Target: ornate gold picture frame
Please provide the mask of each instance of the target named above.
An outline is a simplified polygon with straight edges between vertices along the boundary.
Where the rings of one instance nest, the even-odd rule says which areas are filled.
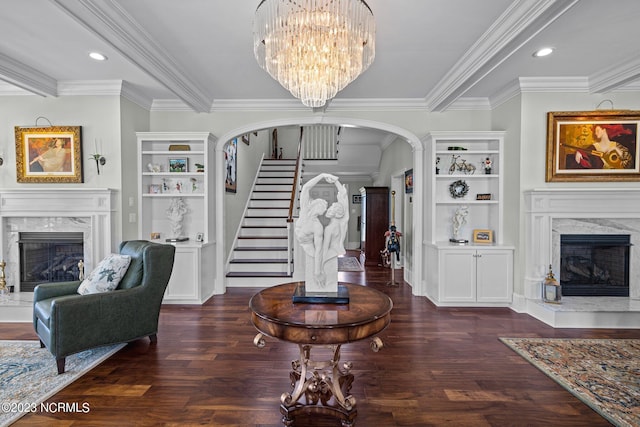
[[[640,181],[640,162],[639,137],[640,111],[622,110],[609,110],[607,111],[573,112],[548,112],[547,117],[547,147],[546,182],[581,181],[585,182],[610,181]]]
[[[81,126],[55,126],[45,127],[37,126],[35,127],[15,127],[16,161],[17,182],[24,183],[83,183],[81,130]]]

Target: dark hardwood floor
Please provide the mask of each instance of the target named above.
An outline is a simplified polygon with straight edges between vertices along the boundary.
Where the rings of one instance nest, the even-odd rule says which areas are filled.
[[[369,349],[369,340],[342,346],[342,360],[353,361],[355,379],[352,392],[357,401],[359,427],[424,426],[605,426],[609,423],[499,341],[499,337],[551,337],[640,338],[640,330],[554,329],[528,316],[505,309],[483,308],[437,308],[425,298],[412,296],[410,286],[389,287],[390,270],[373,267],[362,273],[340,273],[339,280],[371,286],[389,295],[394,303],[391,324],[380,336],[386,346],[377,354]],[[16,422],[16,426],[150,426],[195,425],[280,427],[279,399],[282,392],[290,390],[289,374],[292,360],[297,358],[297,347],[270,339],[262,350],[252,344],[256,331],[250,323],[248,301],[257,288],[230,288],[225,295],[216,296],[202,306],[163,306],[157,345],[150,345],[148,338],[132,342],[108,360],[51,398],[50,402],[89,402],[90,413],[29,414]],[[30,324],[6,324],[0,324],[0,339],[37,339]],[[328,419],[299,419],[297,426],[340,426],[339,421]]]

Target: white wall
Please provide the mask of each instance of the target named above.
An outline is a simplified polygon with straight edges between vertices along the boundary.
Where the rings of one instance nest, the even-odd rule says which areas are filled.
[[[108,159],[105,167],[109,167],[119,165],[121,170],[121,179],[123,183],[137,183],[134,185],[123,185],[120,200],[122,208],[120,217],[122,222],[122,240],[138,239],[138,230],[139,218],[134,222],[130,221],[130,214],[137,216],[138,208],[137,182],[138,178],[137,151],[137,143],[136,132],[149,131],[149,112],[143,108],[123,98],[121,98],[121,161],[114,159]]]
[[[259,168],[261,159],[264,153],[265,158],[269,158],[269,132],[265,130],[259,131],[257,137],[252,133],[250,136],[250,144],[248,145],[241,141],[241,136],[238,136],[237,151],[237,178],[236,193],[225,193],[224,202],[224,211],[225,233],[225,253],[229,253],[233,246],[233,239],[240,224],[248,198],[249,198],[254,180]]]
[[[0,97],[0,151],[5,161],[0,168],[0,188],[98,188],[110,188],[118,191],[122,191],[121,170],[121,137],[120,96],[71,96],[54,98],[31,95]],[[52,184],[17,183],[15,141],[14,126],[33,126],[38,116],[44,116],[55,126],[81,126],[82,152],[84,183]],[[114,251],[122,237],[121,206],[120,195],[116,196],[114,223]],[[96,139],[107,162],[98,176],[95,163],[90,157],[96,150]],[[45,120],[40,119],[38,125],[47,124]]]
[[[547,113],[551,111],[557,112],[564,111],[594,111],[599,103],[605,99],[610,99],[616,109],[640,110],[640,93],[612,93],[605,95],[597,94],[575,93],[566,94],[560,93],[522,93],[521,113],[520,176],[519,198],[518,205],[512,204],[506,207],[505,211],[513,210],[520,213],[518,240],[518,248],[523,253],[526,238],[523,191],[536,188],[640,188],[640,182],[557,182],[549,183],[545,182],[547,137]],[[524,285],[525,260],[520,256],[514,270],[519,272],[514,281],[514,292],[522,294]]]
[[[499,165],[505,176],[502,198],[504,202],[504,210],[503,241],[505,245],[515,245],[514,260],[514,277],[520,277],[523,273],[518,269],[520,254],[524,254],[524,247],[519,244],[520,217],[519,208],[521,195],[520,188],[521,170],[529,168],[529,160],[521,156],[521,126],[522,120],[521,97],[517,96],[493,110],[493,129],[506,131],[504,145],[504,165]],[[521,288],[521,281],[515,280],[514,287],[518,293]]]

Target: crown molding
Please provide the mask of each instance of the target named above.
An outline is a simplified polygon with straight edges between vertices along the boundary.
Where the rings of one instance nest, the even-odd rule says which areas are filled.
[[[469,110],[491,110],[491,105],[488,97],[460,97],[451,103],[447,109],[447,111],[452,111],[456,110],[460,111]]]
[[[150,111],[153,101],[153,99],[142,91],[133,85],[126,81],[122,81],[122,90],[121,95],[125,98],[146,110]]]
[[[424,98],[380,98],[346,99],[338,98],[332,100],[328,110],[331,111],[344,111],[348,110],[369,111],[400,110],[426,110],[427,106],[426,102]]]
[[[640,80],[638,80],[627,84],[622,87],[612,90],[614,92],[635,92],[640,91]]]
[[[520,83],[518,79],[512,81],[494,94],[489,98],[491,109],[494,109],[510,100],[511,99],[521,94],[521,90]]]
[[[627,84],[640,78],[640,55],[625,61],[613,65],[589,77],[589,81],[591,84],[590,91],[593,93],[601,93],[610,91],[621,88]]]
[[[0,53],[0,79],[34,94],[45,96],[57,96],[57,83],[55,79],[39,71],[4,54]]]
[[[523,77],[519,78],[520,89],[522,93],[549,92],[580,93],[585,93],[589,92],[589,80],[587,77],[577,76],[569,77]]]
[[[303,105],[299,100],[291,98],[292,99],[217,99],[213,101],[210,111],[212,112],[253,111],[260,111],[264,110],[277,111],[309,111],[312,109]]]
[[[93,80],[89,81],[85,80],[70,80],[68,81],[62,81],[58,82],[58,94],[61,96],[89,96],[93,95],[100,96],[117,96],[121,95],[122,87],[122,80]]]
[[[211,100],[206,93],[180,65],[160,47],[152,37],[114,0],[107,2],[96,0],[51,0],[69,15],[97,36],[104,40],[135,65],[162,84],[196,112],[209,112]]]
[[[150,111],[152,112],[157,111],[180,112],[193,112],[193,109],[182,101],[177,99],[154,99],[151,104]]]
[[[12,84],[0,80],[0,96],[33,96],[34,93],[18,87]]]
[[[430,92],[426,98],[429,111],[444,111],[457,99],[513,54],[522,46],[577,3],[577,0],[552,0],[536,1],[516,0],[460,59]]]
[[[131,84],[122,80],[95,80],[93,81],[62,81],[58,83],[58,92],[60,96],[121,96],[149,111],[152,104],[152,99],[136,88]]]
[[[366,111],[405,110],[426,110],[426,104],[424,99],[414,98],[362,99],[337,99],[333,98],[327,108],[321,111],[304,106],[298,99],[219,99],[214,101],[212,105],[211,111],[221,112],[226,111],[261,111],[265,110],[276,111],[303,111],[307,112],[311,110],[314,112],[323,113],[327,111],[347,111],[351,110]]]

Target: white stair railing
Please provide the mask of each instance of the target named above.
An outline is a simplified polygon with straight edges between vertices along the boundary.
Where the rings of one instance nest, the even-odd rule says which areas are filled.
[[[337,160],[338,156],[339,135],[341,130],[341,126],[331,125],[312,125],[304,127],[303,143],[304,149],[304,155],[303,159],[308,160]]]

